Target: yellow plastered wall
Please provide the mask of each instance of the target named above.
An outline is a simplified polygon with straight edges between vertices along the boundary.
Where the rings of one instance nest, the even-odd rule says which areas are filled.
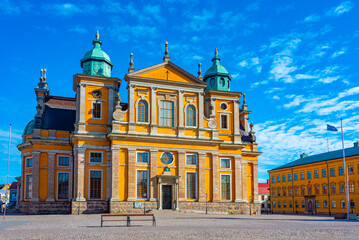
[[[213,179],[212,164],[212,157],[210,154],[206,154],[205,157],[205,192],[206,192],[208,197],[207,199],[208,201],[212,201],[213,189],[213,184],[212,177]]]
[[[127,200],[128,196],[127,194],[128,192],[128,180],[127,182],[128,176],[128,167],[126,166],[128,163],[128,156],[127,149],[120,149],[119,154],[119,199],[122,200]]]
[[[42,201],[46,201],[47,197],[47,189],[48,183],[47,179],[48,175],[48,170],[46,169],[41,169],[40,167],[39,174],[39,200]]]
[[[100,124],[107,124],[108,122],[108,89],[105,87],[97,86],[93,86],[87,85],[85,89],[85,116],[85,120],[87,123]],[[102,118],[100,119],[92,119],[92,103],[96,101],[94,97],[92,95],[92,91],[96,89],[99,89],[102,93],[101,97],[99,98],[99,102],[103,103],[102,104]]]
[[[247,201],[252,202],[254,201],[254,194],[253,196],[254,191],[253,186],[254,188],[253,173],[253,165],[254,164],[250,163],[248,164],[247,165]]]

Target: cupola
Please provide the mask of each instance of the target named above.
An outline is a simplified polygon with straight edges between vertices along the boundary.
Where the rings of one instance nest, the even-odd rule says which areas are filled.
[[[227,70],[220,64],[220,59],[218,56],[218,52],[216,48],[215,50],[215,55],[212,59],[213,64],[212,65],[205,73],[203,79],[207,84],[207,86],[206,90],[230,91],[230,82],[232,78],[231,77]]]
[[[103,41],[99,40],[99,35],[98,30],[95,35],[96,39],[92,41],[94,46],[92,50],[88,51],[81,60],[81,66],[83,69],[83,74],[89,75],[100,76],[111,77],[111,73],[113,65],[111,61],[109,56],[101,49],[102,42]]]

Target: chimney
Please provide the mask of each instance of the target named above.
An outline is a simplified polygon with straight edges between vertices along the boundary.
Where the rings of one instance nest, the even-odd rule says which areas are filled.
[[[306,153],[302,153],[301,155],[300,153],[300,159],[304,158],[308,156]]]
[[[355,143],[353,144],[355,148],[358,148],[359,146],[359,141],[355,141],[357,142],[353,142]]]

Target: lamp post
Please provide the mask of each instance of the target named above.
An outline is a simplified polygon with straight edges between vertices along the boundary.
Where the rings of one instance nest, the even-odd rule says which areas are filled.
[[[206,192],[206,214],[208,214],[208,195]]]

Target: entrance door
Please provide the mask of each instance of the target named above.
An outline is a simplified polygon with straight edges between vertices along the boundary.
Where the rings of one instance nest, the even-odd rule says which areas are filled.
[[[172,209],[172,186],[170,185],[163,185],[162,188],[162,209]]]
[[[313,209],[312,211],[312,201],[310,201],[312,200],[308,201],[308,212],[311,213],[312,213]]]

